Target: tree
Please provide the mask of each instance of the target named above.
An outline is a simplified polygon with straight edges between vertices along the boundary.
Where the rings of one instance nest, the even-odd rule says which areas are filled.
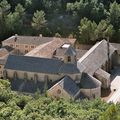
[[[114,32],[113,26],[106,20],[104,20],[100,21],[100,23],[98,25],[96,31],[95,29],[95,33],[97,34],[97,39],[103,39],[108,37],[111,38]]]
[[[81,19],[85,17],[89,19],[89,20],[93,20],[98,23],[103,19],[106,19],[107,18],[106,14],[107,16],[107,12],[103,4],[103,3],[97,1],[99,0],[79,0],[81,1],[76,1],[73,3],[67,3],[67,11],[69,11],[73,13],[73,14],[77,14]]]
[[[38,11],[38,9],[34,14],[33,18],[32,21],[33,19],[32,23],[32,27],[36,29],[37,30],[39,30],[46,25],[45,15],[44,11],[40,10],[42,11]]]
[[[23,28],[23,23],[25,12],[24,13],[25,10],[21,4],[18,4],[15,9],[15,12],[12,13],[11,11],[6,17],[5,23],[6,21],[5,25],[6,24],[7,31],[12,34],[13,33],[19,33],[20,34],[22,30],[23,32],[22,26]]]
[[[7,0],[4,0],[0,2],[0,11],[1,15],[2,15],[9,12],[11,7],[9,3],[8,4]]]
[[[78,27],[79,29],[79,34],[80,40],[81,42],[90,43],[90,41],[102,40],[103,39],[108,37],[111,38],[114,32],[113,26],[106,20],[101,20],[98,25],[93,21],[93,22],[89,20],[86,18],[85,18],[80,21],[80,26]]]
[[[15,12],[19,13],[20,17],[23,17],[25,13],[25,10],[21,4],[18,4],[15,8]]]
[[[99,120],[120,120],[116,118],[118,118],[118,115],[117,106],[116,106],[112,104],[112,105],[109,106],[107,110],[103,113],[104,114],[100,116]]]
[[[8,2],[5,0],[4,0],[0,2],[0,34],[5,35],[6,33],[6,28],[5,21],[6,17],[9,13],[11,7],[9,3],[8,5]]]
[[[108,18],[110,21],[110,23],[114,26],[115,30],[116,30],[120,29],[120,4],[118,4],[115,0],[115,2],[110,4],[109,14]]]
[[[89,43],[91,41],[95,41],[97,38],[95,32],[95,31],[97,28],[97,24],[94,22],[92,22],[86,18],[84,18],[80,21],[80,25],[79,28],[78,26],[79,30],[80,41],[85,43]]]

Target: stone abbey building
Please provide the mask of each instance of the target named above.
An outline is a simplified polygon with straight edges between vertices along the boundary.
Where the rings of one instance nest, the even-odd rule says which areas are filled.
[[[76,43],[75,39],[63,38],[53,38],[38,36],[39,37],[25,36],[21,36],[15,35],[2,42],[2,47],[0,53],[2,53],[2,48],[6,49],[6,45],[10,49],[8,53],[7,51],[0,59],[4,62],[1,65],[1,73],[2,71],[1,77],[4,77],[4,79],[8,79],[11,81],[12,89],[17,91],[34,93],[39,89],[41,93],[47,92],[49,96],[55,97],[60,98],[58,97],[63,97],[67,99],[81,99],[86,97],[91,99],[101,96],[101,87],[105,89],[110,88],[111,76],[109,72],[114,66],[120,64],[119,51],[118,47],[116,45],[109,43],[105,40],[103,40],[97,43],[89,49],[83,49],[81,46],[79,49],[76,47]]]

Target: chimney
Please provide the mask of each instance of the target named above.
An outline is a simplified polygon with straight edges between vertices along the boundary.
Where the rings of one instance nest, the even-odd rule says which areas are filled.
[[[39,34],[39,37],[42,37],[42,34]]]
[[[15,38],[14,40],[16,43],[18,35],[16,34],[15,33]]]

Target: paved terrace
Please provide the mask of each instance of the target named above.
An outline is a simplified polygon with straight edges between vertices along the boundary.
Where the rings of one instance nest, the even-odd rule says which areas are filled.
[[[114,67],[114,68],[111,72],[111,87],[112,91],[110,92],[109,92],[108,96],[103,98],[105,100],[109,103],[109,102],[113,102],[115,104],[119,102],[120,102],[120,83],[119,85],[120,81],[119,83],[120,79],[120,66],[116,66],[118,67]]]

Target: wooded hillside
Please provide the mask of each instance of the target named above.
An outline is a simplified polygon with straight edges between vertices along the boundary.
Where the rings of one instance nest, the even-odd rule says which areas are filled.
[[[0,39],[2,40],[14,34],[25,35],[36,35],[43,34],[44,36],[69,37],[76,37],[79,42],[87,43],[91,43],[101,39],[109,37],[112,42],[120,42],[120,1],[118,0],[64,0],[0,0]]]
[[[57,100],[50,98],[45,95],[43,95],[41,96],[39,92],[36,92],[34,96],[29,95],[21,94],[23,93],[13,92],[10,88],[10,83],[6,80],[0,80],[0,120],[120,120],[120,104],[115,105],[111,104],[107,104],[107,103],[102,101],[99,99],[94,100],[72,101],[67,101],[63,99]]]

